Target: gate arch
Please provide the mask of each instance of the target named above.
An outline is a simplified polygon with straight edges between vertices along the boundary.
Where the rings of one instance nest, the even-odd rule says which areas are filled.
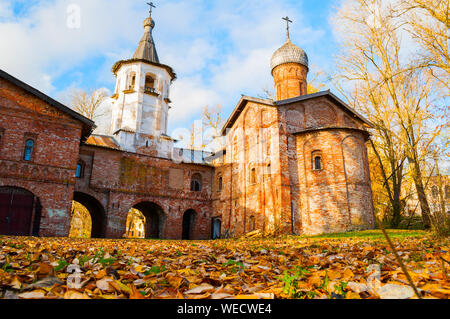
[[[131,207],[141,212],[145,217],[145,238],[152,239],[158,239],[163,238],[164,234],[164,229],[166,220],[166,216],[162,207],[157,204],[153,202],[141,202]]]
[[[91,232],[91,238],[105,238],[106,230],[106,215],[105,210],[102,204],[94,197],[88,194],[80,192],[74,192],[73,200],[83,205],[89,212],[91,219],[92,223]]]

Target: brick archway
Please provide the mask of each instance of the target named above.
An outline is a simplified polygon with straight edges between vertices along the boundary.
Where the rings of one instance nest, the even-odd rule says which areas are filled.
[[[17,187],[0,187],[0,235],[29,236],[39,236],[39,231],[42,206],[38,197],[37,197],[31,192],[25,189]]]
[[[166,220],[166,216],[163,209],[157,204],[153,202],[142,202],[131,207],[138,210],[146,217],[145,230],[145,238],[154,239],[158,239],[163,238],[164,234],[164,229]]]
[[[105,238],[106,232],[106,215],[105,210],[103,206],[97,199],[90,195],[82,192],[75,192],[74,195],[73,200],[81,204],[86,207],[89,212],[92,221],[91,238]]]

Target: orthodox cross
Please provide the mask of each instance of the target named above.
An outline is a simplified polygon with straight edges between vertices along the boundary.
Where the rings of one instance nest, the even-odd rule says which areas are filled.
[[[156,8],[153,3],[154,2],[151,2],[146,4],[149,5],[150,8],[149,13],[150,18],[152,13],[152,8]]]
[[[287,15],[286,17],[282,18],[282,19],[286,21],[287,27],[287,37],[288,41],[290,39],[289,32],[289,23],[293,23],[292,22]]]

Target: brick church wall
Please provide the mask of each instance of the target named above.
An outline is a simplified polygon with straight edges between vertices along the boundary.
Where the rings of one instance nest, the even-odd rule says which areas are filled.
[[[120,238],[125,232],[126,219],[130,209],[137,204],[144,202],[150,202],[159,205],[164,212],[165,220],[161,238],[176,239],[181,239],[183,214],[189,209],[193,209],[196,213],[192,239],[208,239],[210,235],[212,208],[211,195],[213,167],[205,165],[177,163],[165,159],[86,145],[81,147],[80,158],[86,166],[84,178],[78,179],[75,191],[88,194],[96,199],[102,206],[106,212],[106,238]],[[202,188],[200,192],[191,191],[190,186],[192,175],[197,173],[202,175]]]
[[[281,126],[286,127],[287,151],[285,157],[288,164],[284,170],[289,172],[289,178],[287,182],[290,186],[291,200],[292,226],[294,234],[315,234],[373,228],[374,224],[371,189],[367,153],[366,147],[367,135],[359,121],[354,120],[345,112],[323,97],[318,99],[294,103],[279,108]],[[313,160],[314,154],[321,156],[323,166],[321,170],[313,170]]]
[[[42,211],[39,236],[66,236],[69,230],[71,201],[75,183],[75,172],[79,149],[82,126],[80,122],[10,82],[0,79],[0,130],[1,134],[0,147],[0,186],[17,187],[26,189],[38,197],[42,206]],[[24,161],[24,153],[25,141],[30,138],[35,141],[34,152],[31,161]]]
[[[215,167],[215,181],[222,175],[223,181],[223,191],[215,197],[214,206],[214,214],[222,217],[222,232],[234,236],[238,236],[250,231],[258,229],[269,232],[281,229],[282,219],[281,214],[282,210],[281,197],[281,169],[279,163],[278,122],[276,109],[271,106],[267,106],[252,102],[248,102],[246,107],[227,134],[226,160],[224,166]]]

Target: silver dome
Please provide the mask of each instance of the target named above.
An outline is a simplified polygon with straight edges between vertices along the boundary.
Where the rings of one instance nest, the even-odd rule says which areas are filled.
[[[302,49],[295,45],[288,39],[285,44],[276,51],[273,55],[271,61],[271,70],[273,71],[274,68],[282,64],[289,63],[298,63],[307,67],[308,67],[308,58],[306,53]]]

